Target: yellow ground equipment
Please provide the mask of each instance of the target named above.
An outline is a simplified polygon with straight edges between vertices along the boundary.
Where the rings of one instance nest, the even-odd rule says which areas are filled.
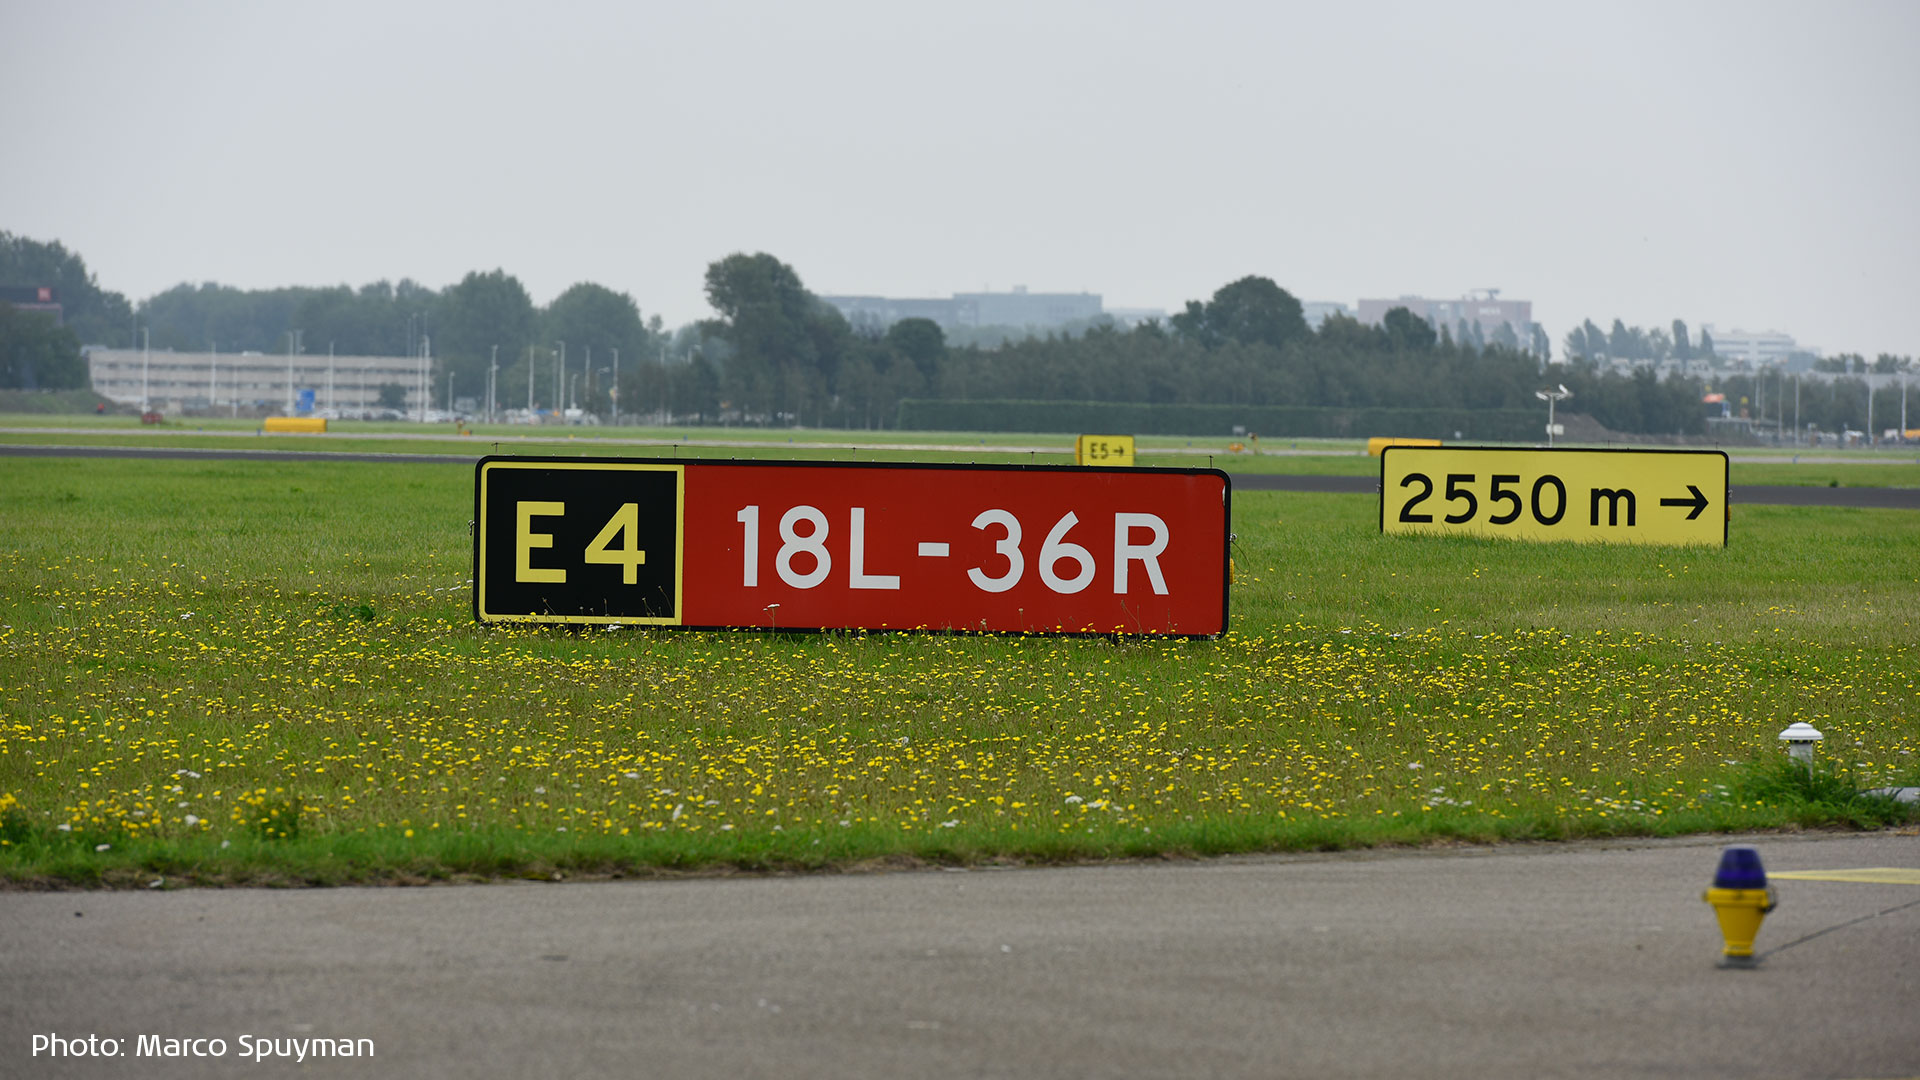
[[[327,429],[327,419],[318,417],[267,417],[263,423],[263,430],[268,433],[325,433]]]

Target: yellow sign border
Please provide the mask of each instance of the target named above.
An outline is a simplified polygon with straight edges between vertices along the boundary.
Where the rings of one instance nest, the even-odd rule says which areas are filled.
[[[651,625],[678,626],[684,624],[684,544],[686,484],[685,465],[588,461],[574,463],[550,460],[534,461],[488,460],[480,465],[475,527],[475,617],[482,622],[513,623],[553,623],[607,625]],[[633,617],[491,613],[485,608],[487,555],[486,535],[487,503],[489,493],[488,474],[494,469],[595,470],[641,472],[670,472],[676,475],[674,609],[673,617]]]

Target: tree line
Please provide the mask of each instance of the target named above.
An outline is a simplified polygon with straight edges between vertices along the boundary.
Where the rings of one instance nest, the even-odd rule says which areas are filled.
[[[768,254],[731,256],[708,267],[708,297],[719,317],[701,325],[702,355],[715,359],[722,414],[743,422],[827,426],[888,426],[901,398],[1376,408],[1487,409],[1532,408],[1543,379],[1543,359],[1517,344],[1465,342],[1398,307],[1377,327],[1337,315],[1311,330],[1297,298],[1269,279],[1253,275],[1225,284],[1206,299],[1191,301],[1165,324],[1153,320],[1131,328],[1100,324],[1078,335],[1056,334],[1006,343],[996,348],[949,347],[939,326],[924,319],[902,320],[881,334],[856,332],[832,309],[811,296],[793,269]],[[1699,434],[1705,426],[1697,380],[1624,374],[1585,360],[1556,369],[1599,422],[1624,433]]]
[[[1374,327],[1338,315],[1311,329],[1295,296],[1265,276],[1243,276],[1162,321],[1124,327],[1111,323],[1006,342],[953,344],[939,325],[923,318],[857,328],[811,292],[793,267],[766,253],[728,255],[705,268],[705,293],[715,316],[670,332],[629,295],[594,283],[577,283],[543,307],[506,271],[475,272],[439,291],[415,282],[260,290],[183,283],[136,305],[97,286],[78,254],[0,232],[0,284],[53,282],[68,312],[64,329],[22,311],[0,316],[5,385],[85,385],[76,342],[188,351],[433,356],[435,393],[483,403],[491,374],[499,408],[580,408],[599,416],[622,415],[697,424],[886,428],[897,424],[902,399],[1055,401],[1359,408],[1512,409],[1537,407],[1536,390],[1561,381],[1576,393],[1561,408],[1632,434],[1698,434],[1706,429],[1705,380],[1691,374],[1656,375],[1655,362],[1711,357],[1713,342],[1676,319],[1670,329],[1585,323],[1566,334],[1566,362],[1547,365],[1548,341],[1536,326],[1523,344],[1511,328],[1483,337],[1472,328],[1435,327],[1401,307]],[[1856,417],[1850,391],[1832,390],[1812,422],[1833,428],[1865,424],[1864,387]],[[1777,398],[1767,397],[1765,414],[1778,417]],[[1759,395],[1766,375],[1746,378]]]
[[[1594,361],[1711,362],[1717,358],[1711,334],[1703,328],[1696,343],[1691,337],[1686,323],[1679,319],[1673,319],[1670,329],[1655,327],[1649,329],[1628,325],[1616,317],[1610,330],[1603,330],[1589,318],[1571,329],[1564,338],[1565,354],[1569,359]]]

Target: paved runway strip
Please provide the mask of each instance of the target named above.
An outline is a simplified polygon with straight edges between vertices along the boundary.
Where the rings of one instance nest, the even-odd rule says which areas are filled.
[[[153,447],[124,447],[0,444],[0,456],[209,460],[391,462],[473,466],[479,455],[260,450],[256,451]],[[1920,488],[1835,488],[1804,486],[1748,486],[1731,486],[1730,499],[1734,505],[1801,505],[1879,508],[1920,509]],[[1375,494],[1378,490],[1378,477],[1247,473],[1230,475],[1235,490]]]
[[[375,1062],[321,1062],[332,1075],[771,1077],[1276,1077],[1911,1076],[1920,1073],[1920,888],[1908,883],[1780,879],[1780,906],[1761,929],[1758,971],[1718,970],[1719,934],[1702,895],[1725,843],[1756,843],[1770,872],[1920,867],[1920,832],[1722,837],[999,870],[422,888],[0,894],[0,955],[15,993],[0,996],[0,1075],[193,1076],[225,1073],[204,1061],[31,1059],[32,1034],[136,1036],[372,1038]]]

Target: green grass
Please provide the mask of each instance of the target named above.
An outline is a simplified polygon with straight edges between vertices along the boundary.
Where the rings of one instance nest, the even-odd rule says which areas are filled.
[[[1730,464],[1730,483],[1737,485],[1760,485],[1834,487],[1920,487],[1920,457],[1911,463],[1893,462],[1851,464],[1824,460],[1813,460],[1802,463],[1784,462],[1746,462],[1736,458]]]
[[[336,422],[328,436],[266,436],[255,420],[187,419],[152,428],[126,416],[5,416],[0,443],[429,454],[469,457],[485,453],[593,454],[631,456],[796,458],[876,461],[976,461],[992,463],[1072,464],[1072,439],[1058,434],[993,434],[701,428],[471,426],[464,435],[451,426],[384,422]],[[1242,452],[1231,451],[1234,439],[1155,437],[1139,439],[1139,464],[1160,467],[1217,467],[1233,473],[1378,476],[1379,460],[1365,454],[1362,440],[1269,440],[1256,449],[1243,442]],[[1731,450],[1731,484],[1920,488],[1920,448],[1803,452],[1741,448]]]
[[[1727,549],[1607,548],[1381,536],[1367,497],[1245,492],[1236,495],[1232,633],[1215,642],[888,635],[793,635],[479,628],[469,618],[471,469],[460,466],[9,459],[0,472],[0,878],[20,883],[327,882],[654,872],[663,868],[843,866],[877,860],[1052,860],[1485,839],[1651,834],[1898,821],[1908,808],[1765,784],[1783,726],[1803,719],[1822,729],[1834,783],[1851,790],[1920,779],[1920,531],[1913,512],[1757,507],[1738,512]]]

